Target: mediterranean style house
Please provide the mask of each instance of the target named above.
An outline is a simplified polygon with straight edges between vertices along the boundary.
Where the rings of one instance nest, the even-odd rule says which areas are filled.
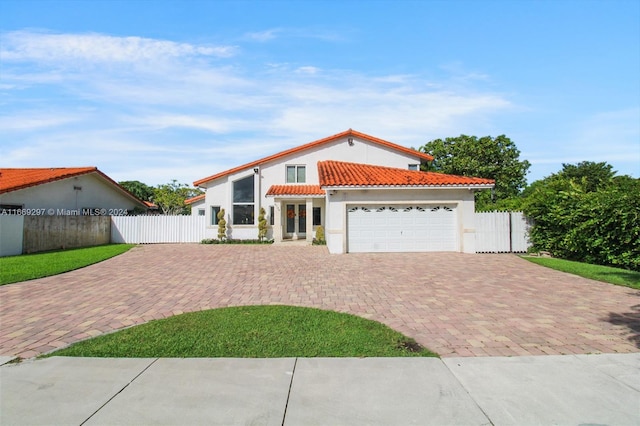
[[[323,226],[329,253],[450,251],[475,253],[474,191],[493,188],[494,180],[420,171],[420,164],[434,159],[429,155],[350,129],[344,132],[274,154],[196,181],[193,185],[206,190],[203,195],[187,200],[192,206],[192,214],[206,216],[207,238],[217,238],[219,211],[224,208],[228,239],[256,239],[258,234],[258,217],[260,208],[265,208],[269,236],[277,242],[296,239],[313,240],[317,226]]]

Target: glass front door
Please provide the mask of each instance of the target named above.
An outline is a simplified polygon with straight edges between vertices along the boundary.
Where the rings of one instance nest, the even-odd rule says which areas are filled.
[[[286,237],[291,238],[295,235],[299,237],[306,237],[306,204],[287,204],[285,213],[286,215]]]

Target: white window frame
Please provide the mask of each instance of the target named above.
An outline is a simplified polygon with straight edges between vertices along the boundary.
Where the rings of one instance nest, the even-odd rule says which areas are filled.
[[[285,170],[285,179],[286,183],[306,183],[306,165],[302,164],[289,164],[291,165],[286,165]],[[294,172],[294,179],[292,182],[289,178],[289,172],[290,168],[293,168]],[[303,180],[300,180],[299,173],[300,170],[304,170],[304,176]]]

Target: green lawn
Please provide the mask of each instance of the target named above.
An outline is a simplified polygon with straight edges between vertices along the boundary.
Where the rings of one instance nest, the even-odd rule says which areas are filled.
[[[557,270],[577,275],[591,279],[618,285],[630,287],[636,289],[640,289],[640,272],[636,272],[623,269],[577,262],[554,258],[548,258],[524,256],[522,257],[531,262]]]
[[[0,258],[0,285],[24,281],[58,274],[87,266],[107,259],[123,253],[127,251],[135,245],[132,244],[115,244],[95,247],[65,250]]]
[[[123,357],[227,357],[250,358],[302,357],[389,357],[438,356],[420,346],[413,340],[380,323],[344,313],[308,308],[275,305],[271,306],[250,306],[225,308],[189,313],[151,322],[77,343],[46,356]]]

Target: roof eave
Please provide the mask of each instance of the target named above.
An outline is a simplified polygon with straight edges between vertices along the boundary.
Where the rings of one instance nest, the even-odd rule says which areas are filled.
[[[202,179],[193,182],[194,187],[207,188],[203,185],[223,177],[262,165],[271,161],[324,144],[342,138],[350,136],[355,136],[386,147],[392,149],[404,152],[406,154],[414,155],[417,160],[422,161],[432,161],[434,157],[429,154],[423,153],[417,150],[409,148],[350,129],[343,132],[298,146],[271,155],[237,167],[223,171]]]
[[[268,194],[264,195],[267,197],[280,198],[286,198],[290,199],[299,198],[325,198],[327,194]]]
[[[327,190],[350,190],[373,189],[467,189],[471,190],[476,189],[480,190],[483,189],[489,189],[494,188],[495,185],[491,184],[462,184],[458,185],[359,185],[337,186],[327,185],[321,186],[322,189]]]

